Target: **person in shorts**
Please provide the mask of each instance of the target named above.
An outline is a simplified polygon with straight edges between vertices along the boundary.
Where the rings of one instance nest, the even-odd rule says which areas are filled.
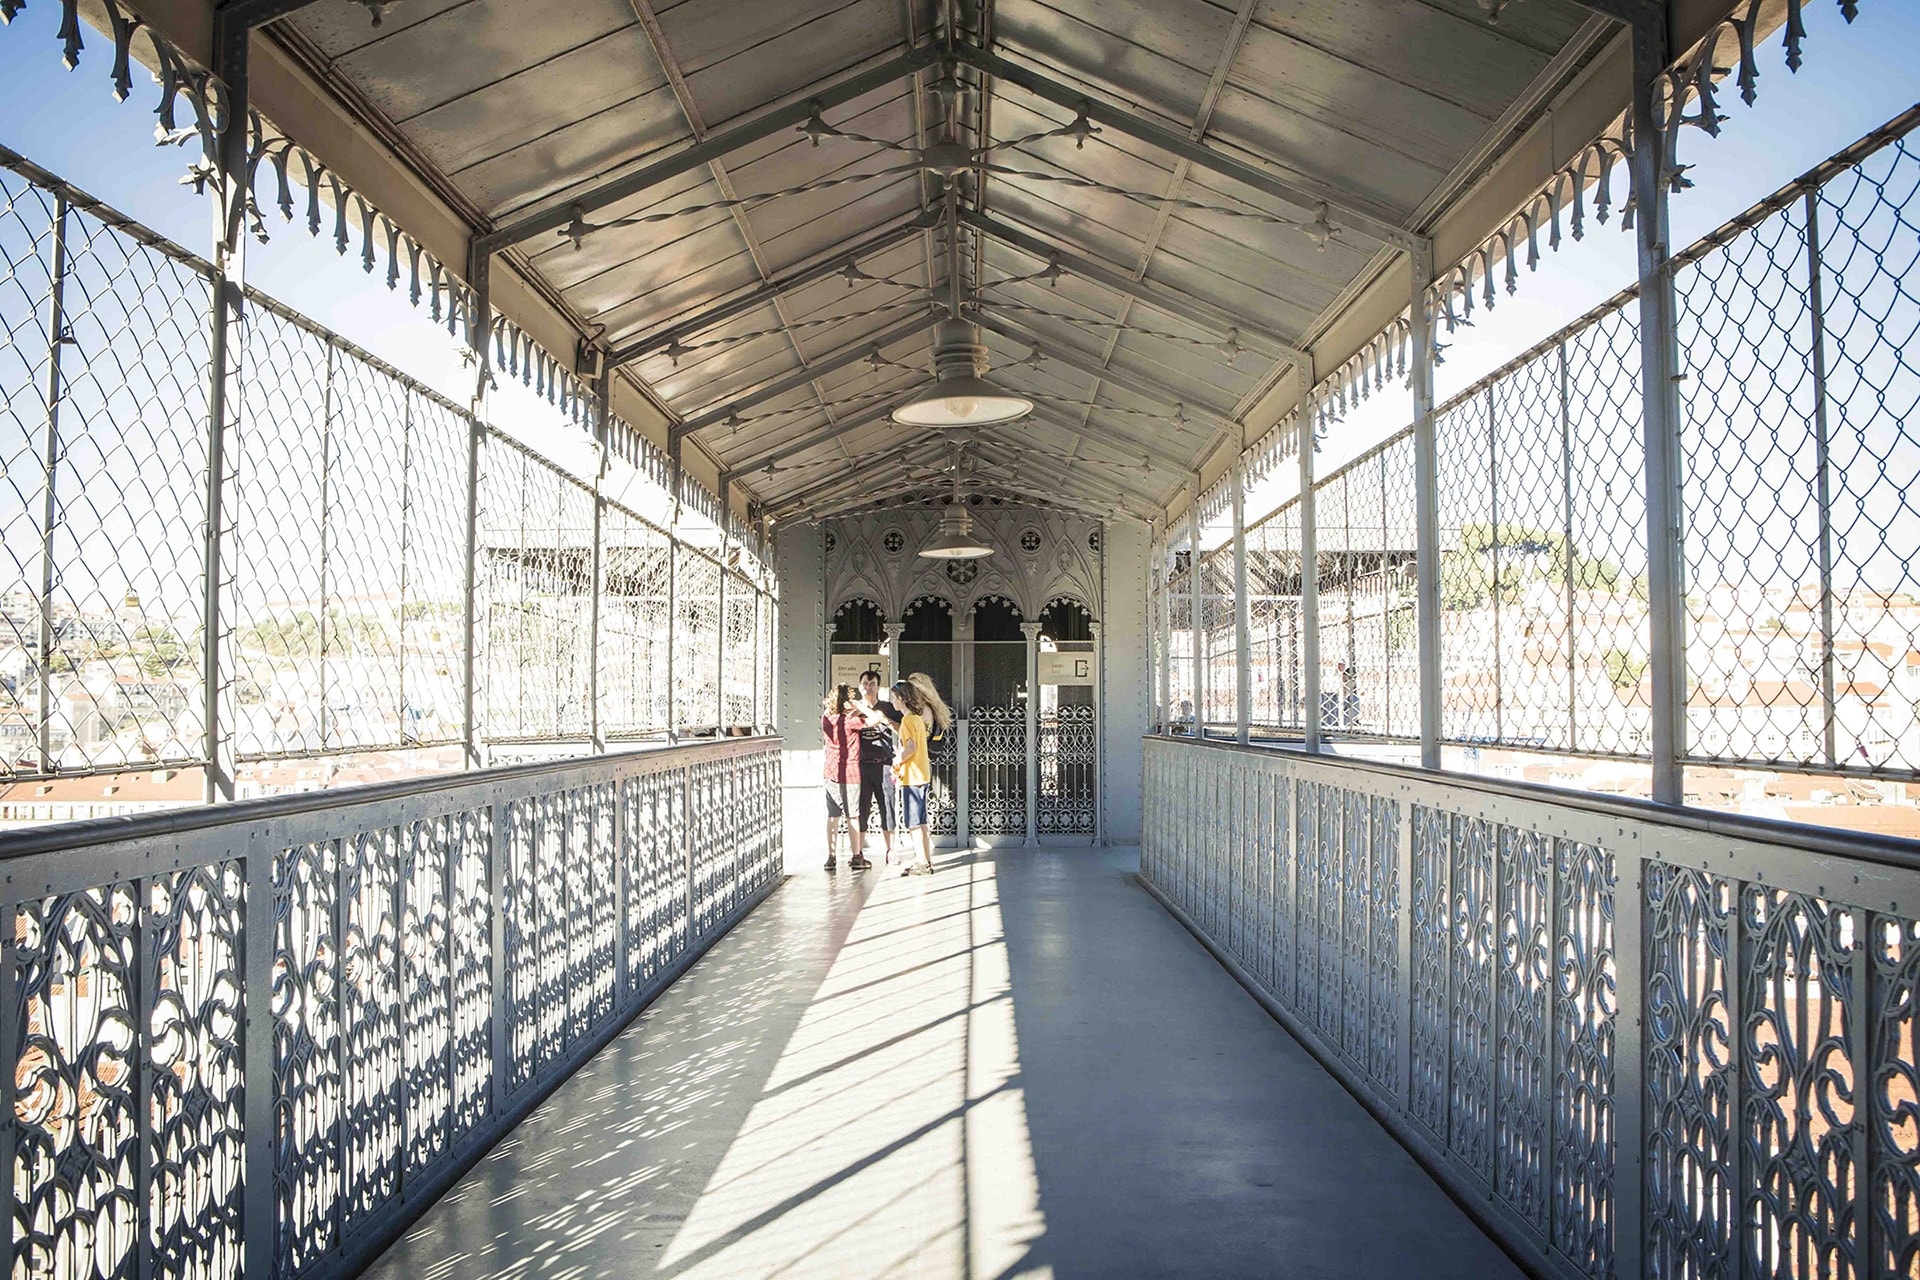
[[[946,732],[951,714],[925,675],[916,675],[893,685],[893,702],[904,709],[896,731],[899,741],[893,771],[899,783],[899,827],[907,833],[909,850],[917,852],[917,857],[909,856],[900,874],[926,874],[932,871],[928,802],[932,778],[928,744],[935,732]]]
[[[827,815],[827,851],[825,870],[836,870],[839,835],[845,830],[851,840],[853,799],[858,793],[859,782],[860,736],[865,719],[857,710],[857,696],[850,686],[841,683],[824,698],[821,725],[823,740],[823,777]],[[870,866],[858,846],[853,846],[850,869],[861,870]]]
[[[901,710],[881,696],[881,683],[878,674],[869,670],[860,677],[861,696],[856,708],[863,718],[858,763],[858,792],[856,825],[859,842],[856,867],[866,862],[867,835],[873,828],[870,818],[877,807],[879,827],[888,862],[892,862],[894,833],[897,823],[895,783],[892,766],[896,755],[897,736],[894,727],[902,718]]]

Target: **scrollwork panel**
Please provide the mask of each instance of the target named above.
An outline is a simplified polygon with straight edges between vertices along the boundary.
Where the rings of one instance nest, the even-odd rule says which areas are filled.
[[[238,1272],[242,1256],[244,1223],[244,1024],[242,939],[246,904],[245,864],[232,860],[154,877],[147,882],[143,985],[149,1034],[146,1063],[148,1144],[147,1233],[153,1275],[209,1278]]]

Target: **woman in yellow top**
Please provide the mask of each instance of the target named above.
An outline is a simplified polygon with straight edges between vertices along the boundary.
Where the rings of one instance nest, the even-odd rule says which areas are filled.
[[[931,776],[929,737],[946,732],[951,724],[951,712],[924,673],[917,673],[891,687],[894,701],[904,714],[895,728],[898,744],[893,769],[899,786],[899,825],[919,847],[919,859],[904,864],[901,875],[931,873],[932,867],[927,805]]]

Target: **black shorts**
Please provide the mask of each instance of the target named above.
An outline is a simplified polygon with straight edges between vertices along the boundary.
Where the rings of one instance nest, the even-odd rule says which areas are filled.
[[[829,818],[838,819],[847,817],[850,810],[855,785],[842,781],[826,780],[823,784]]]
[[[887,763],[862,761],[860,765],[859,796],[856,823],[862,830],[873,829],[868,817],[876,803],[879,810],[879,830],[892,831],[897,828],[895,788],[890,767]]]

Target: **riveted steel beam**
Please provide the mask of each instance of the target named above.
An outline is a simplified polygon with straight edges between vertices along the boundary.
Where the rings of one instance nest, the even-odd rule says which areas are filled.
[[[955,47],[955,55],[964,64],[1068,110],[1085,111],[1089,120],[1294,206],[1310,210],[1324,204],[1332,218],[1356,232],[1402,252],[1410,252],[1421,239],[1383,215],[1366,209],[1320,186],[1281,179],[1254,165],[1220,152],[1171,129],[1152,122],[1130,110],[1089,96],[1083,90],[1061,84],[1044,74],[974,46],[962,44]]]
[[[1172,473],[1183,474],[1191,468],[1191,459],[1180,457],[1154,441],[1132,435],[1108,423],[1098,421],[1099,406],[1092,408],[1096,418],[1082,422],[1051,406],[1042,404],[1035,407],[1032,417],[1064,431],[1086,436],[1121,447],[1139,450],[1151,460],[1164,463]]]
[[[1222,309],[1159,285],[1134,280],[1123,270],[1071,252],[1039,236],[987,214],[963,209],[960,216],[961,223],[1041,261],[1056,260],[1064,270],[1138,301],[1154,309],[1222,336],[1237,329],[1247,346],[1265,348],[1279,358],[1294,363],[1306,363],[1306,354],[1284,339]]]
[[[511,221],[481,239],[487,251],[496,251],[567,226],[575,209],[590,211],[632,196],[780,132],[797,128],[814,112],[846,104],[934,64],[944,55],[938,46],[929,44],[818,89],[806,99],[796,101],[734,128],[710,135],[708,139],[567,199],[558,206]]]
[[[838,422],[747,459],[723,472],[723,478],[737,480],[886,418],[899,401],[885,400]],[[917,383],[900,389],[900,397],[908,396],[921,384]]]
[[[723,422],[741,411],[805,386],[813,380],[866,359],[875,348],[883,348],[931,329],[947,312],[942,308],[929,308],[926,313],[894,326],[871,338],[847,346],[759,389],[714,407],[672,428],[670,438],[677,440]]]
[[[844,242],[824,252],[814,264],[775,278],[698,313],[670,327],[611,348],[609,363],[618,366],[643,358],[734,317],[772,302],[785,294],[837,273],[847,264],[898,245],[921,233],[936,220],[924,213],[907,222],[856,241]]]
[[[1143,398],[1170,407],[1182,407],[1194,417],[1222,428],[1234,425],[1224,414],[1203,405],[1186,404],[1168,391],[1122,370],[1103,364],[1098,356],[1055,342],[1047,342],[1029,330],[983,310],[976,309],[968,314],[981,327],[1011,340],[1042,349],[1046,357],[1093,377],[1102,379]]]

